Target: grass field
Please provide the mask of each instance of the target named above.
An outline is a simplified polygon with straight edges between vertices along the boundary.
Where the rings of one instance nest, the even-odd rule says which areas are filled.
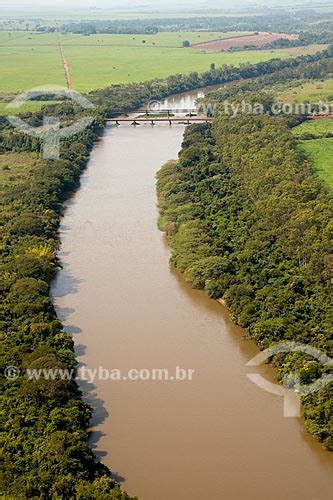
[[[320,120],[316,120],[303,122],[303,123],[292,129],[293,134],[297,137],[301,137],[303,134],[308,133],[319,135],[327,133],[333,133],[333,119],[324,119]]]
[[[313,53],[325,47],[316,45],[305,48],[288,49],[272,51],[252,51],[216,53],[212,54],[180,47],[184,39],[194,42],[200,38],[201,40],[233,35],[229,33],[200,33],[176,32],[142,36],[124,35],[93,35],[89,36],[75,35],[41,34],[25,32],[0,32],[0,92],[19,92],[48,84],[65,85],[65,76],[59,48],[59,39],[63,45],[66,59],[68,63],[74,90],[87,91],[117,83],[138,82],[155,78],[162,78],[175,73],[187,74],[193,71],[203,72],[209,69],[211,62],[217,65],[228,64],[238,65],[247,62],[255,63],[273,58],[293,57],[301,53]],[[147,40],[145,44],[141,43],[143,39]]]
[[[306,156],[311,163],[318,178],[326,184],[333,190],[333,138],[324,138],[322,139],[318,139],[303,141],[299,141],[298,147],[302,154]]]
[[[322,81],[317,80],[309,82],[304,82],[300,83],[296,86],[282,92],[279,96],[280,99],[286,102],[302,102],[306,101],[313,102],[317,102],[321,100],[328,100],[333,101],[333,77]]]
[[[46,47],[28,47],[0,47],[0,92],[11,92],[27,90],[35,87],[39,85],[54,84],[61,85],[65,85],[64,71],[58,47],[54,46]]]
[[[165,47],[182,47],[182,41],[187,40],[193,44],[218,39],[233,38],[241,35],[245,35],[250,32],[228,32],[224,33],[218,32],[159,32],[153,35],[133,34],[134,35],[120,34],[100,34],[87,36],[68,33],[43,33],[31,32],[29,33],[17,31],[18,32],[0,32],[0,46],[27,45],[47,45],[52,44],[57,45],[60,40],[63,45],[116,45],[127,46],[129,45]]]
[[[238,65],[245,62],[253,63],[268,60],[274,57],[287,57],[287,52],[253,51],[230,53],[207,54],[184,49],[178,49],[143,47],[86,47],[84,51],[79,47],[68,47],[64,49],[69,65],[74,88],[80,91],[87,91],[97,87],[101,88],[115,83],[138,82],[150,79],[166,77],[171,74],[180,73],[187,74],[193,71],[203,72],[209,70],[210,64],[214,63],[218,66],[224,64],[231,64]]]
[[[333,138],[315,138],[317,139],[303,140],[299,140],[298,147],[302,154],[305,155],[312,164],[316,175],[333,190]],[[333,119],[322,119],[324,120],[311,121],[307,121],[292,129],[294,136],[301,139],[304,134],[311,133],[319,136],[326,133],[333,133]]]

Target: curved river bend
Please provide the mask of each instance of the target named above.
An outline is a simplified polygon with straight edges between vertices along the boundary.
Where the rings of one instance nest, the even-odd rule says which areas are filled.
[[[64,266],[53,284],[52,293],[59,317],[74,336],[79,362],[87,368],[119,369],[124,373],[133,368],[167,368],[173,373],[176,366],[195,370],[192,381],[107,381],[81,382],[84,398],[95,407],[91,443],[98,457],[109,466],[128,492],[144,500],[329,500],[332,492],[332,455],[322,449],[296,418],[283,418],[283,400],[258,388],[246,376],[249,369],[245,365],[258,351],[253,342],[242,339],[243,331],[229,320],[226,310],[201,292],[191,290],[168,265],[169,252],[164,236],[157,229],[155,173],[166,160],[177,158],[185,126],[161,124],[154,126],[107,128],[104,135],[93,151],[79,191],[69,202],[61,227],[62,248],[60,258]],[[165,107],[192,107],[198,91],[168,98]],[[269,366],[260,371],[265,377],[272,378],[275,374]]]

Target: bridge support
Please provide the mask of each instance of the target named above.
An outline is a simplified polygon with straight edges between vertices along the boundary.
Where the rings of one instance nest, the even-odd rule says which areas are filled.
[[[117,126],[121,125],[123,123],[127,123],[133,126],[137,126],[143,123],[147,123],[153,126],[161,122],[168,123],[170,127],[173,122],[181,124],[189,125],[196,122],[209,123],[213,121],[213,119],[209,117],[205,116],[200,117],[192,114],[190,118],[190,116],[160,117],[155,118],[155,117],[148,116],[144,118],[121,118],[105,119],[106,123],[112,123]]]

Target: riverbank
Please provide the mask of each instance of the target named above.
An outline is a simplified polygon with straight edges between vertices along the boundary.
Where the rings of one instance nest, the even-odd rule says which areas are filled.
[[[231,310],[231,318],[246,330],[262,349],[281,343],[291,341],[320,348],[323,354],[329,354],[330,324],[331,309],[325,306],[329,303],[331,270],[329,262],[330,243],[327,233],[333,212],[332,199],[327,189],[320,184],[298,156],[291,132],[285,119],[266,116],[258,117],[238,117],[231,121],[228,117],[217,117],[213,127],[198,124],[187,131],[178,163],[172,162],[164,166],[158,174],[159,205],[161,213],[159,226],[166,232],[172,249],[171,265],[183,273],[185,279],[192,287],[205,290],[209,297],[216,299]],[[330,417],[333,403],[330,384],[326,383],[319,391],[303,394],[304,419],[307,429],[329,449],[333,449]],[[273,357],[281,381],[297,372],[304,388],[321,377],[329,376],[329,367],[314,358],[293,351],[286,355]],[[305,192],[309,187],[316,196],[310,196]],[[300,182],[291,184],[296,175]]]
[[[35,152],[39,147],[38,141],[21,136],[21,149],[19,153],[19,136],[5,124],[1,131],[3,144],[8,147],[15,141],[17,152],[3,153],[0,157],[1,170],[2,212],[5,222],[2,238],[2,248],[4,259],[1,268],[1,286],[3,293],[1,328],[4,333],[2,349],[6,377],[2,379],[5,405],[4,424],[6,435],[4,446],[4,480],[1,488],[5,495],[19,497],[62,496],[80,498],[91,498],[97,494],[103,494],[114,499],[130,499],[112,478],[108,469],[97,461],[88,444],[87,431],[92,412],[91,407],[83,402],[75,377],[76,361],[73,341],[70,335],[64,332],[49,296],[49,286],[59,267],[56,255],[59,243],[58,232],[64,201],[79,187],[79,179],[86,166],[91,149],[104,129],[103,118],[97,115],[88,129],[75,137],[75,144],[69,140],[62,144],[61,160],[44,161]],[[51,380],[41,378],[29,379],[26,374],[28,370],[50,369],[59,373]],[[58,370],[73,372],[73,377],[62,379]]]

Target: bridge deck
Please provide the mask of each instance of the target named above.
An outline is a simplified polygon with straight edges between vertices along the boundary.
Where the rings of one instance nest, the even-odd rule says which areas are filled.
[[[132,118],[117,118],[107,119],[106,122],[109,123],[119,124],[124,123],[130,123],[134,125],[142,123],[149,123],[153,124],[162,122],[171,124],[172,123],[182,123],[187,122],[185,123],[201,122],[208,123],[213,121],[213,118],[204,116],[202,117],[195,116],[191,117],[190,116],[178,117],[163,117],[157,118],[146,116],[148,117]]]

